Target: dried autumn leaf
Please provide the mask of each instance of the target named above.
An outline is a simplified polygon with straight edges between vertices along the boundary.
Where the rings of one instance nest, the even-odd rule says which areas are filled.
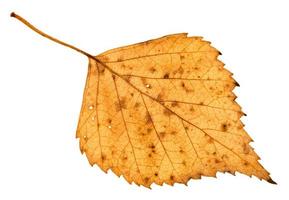
[[[93,56],[77,48],[62,42],[38,30],[18,15],[12,13],[11,16],[15,17],[40,34],[52,40],[74,49],[85,55],[89,58],[88,74],[83,97],[83,102],[77,130],[77,138],[79,138],[81,152],[85,153],[91,165],[97,164],[100,168],[106,172],[110,169],[118,176],[123,175],[127,181],[148,187],[153,183],[161,185],[165,183],[172,185],[177,182],[186,184],[191,178],[198,179],[202,176],[216,176],[216,172],[228,172],[234,174],[236,171],[250,176],[254,175],[271,183],[275,183],[259,162],[259,158],[249,144],[252,140],[246,132],[240,119],[244,114],[238,104],[234,101],[236,97],[232,91],[237,84],[232,77],[232,73],[225,69],[223,63],[217,59],[219,52],[201,37],[188,37],[186,33],[170,35],[156,39],[107,51],[97,56]]]

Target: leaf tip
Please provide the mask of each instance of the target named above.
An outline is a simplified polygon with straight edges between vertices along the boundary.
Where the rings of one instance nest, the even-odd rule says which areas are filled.
[[[268,182],[272,184],[278,185],[277,184],[276,182],[271,179],[273,178],[270,178],[266,181]]]

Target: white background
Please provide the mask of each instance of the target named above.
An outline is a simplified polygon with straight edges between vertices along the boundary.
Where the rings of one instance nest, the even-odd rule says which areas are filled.
[[[148,199],[257,199],[288,199],[289,177],[288,155],[289,151],[288,112],[289,39],[288,23],[289,15],[287,1],[220,1],[184,1],[180,0],[168,1],[105,0],[101,1],[92,0],[66,1],[0,0],[0,180],[0,199]],[[173,187],[152,185],[152,190],[127,184],[123,178],[118,178],[110,171],[107,175],[97,167],[90,167],[85,157],[80,153],[75,134],[87,69],[87,58],[74,51],[54,43],[36,34],[15,19],[8,17],[12,10],[24,17],[39,28],[92,54],[97,54],[109,49],[150,39],[173,33],[187,32],[191,35],[203,36],[224,54],[219,58],[226,63],[226,68],[234,73],[234,77],[242,87],[234,89],[239,102],[247,116],[242,118],[246,129],[255,141],[252,145],[261,158],[261,162],[279,185],[275,185],[239,174],[235,176],[217,173],[217,178],[206,178],[189,182],[188,187],[177,184]]]

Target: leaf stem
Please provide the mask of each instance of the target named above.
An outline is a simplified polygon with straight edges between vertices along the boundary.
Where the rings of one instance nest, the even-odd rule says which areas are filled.
[[[37,33],[48,39],[49,39],[57,43],[70,48],[86,56],[91,58],[96,59],[95,57],[88,53],[72,45],[66,43],[47,34],[37,28],[30,23],[26,20],[20,16],[13,12],[10,15],[10,16],[15,18]]]

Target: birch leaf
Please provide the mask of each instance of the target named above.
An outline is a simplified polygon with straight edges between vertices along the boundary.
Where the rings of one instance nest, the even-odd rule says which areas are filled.
[[[168,35],[160,38],[107,51],[97,56],[93,56],[77,48],[62,42],[38,30],[21,17],[14,13],[10,15],[15,17],[40,34],[54,41],[74,49],[88,57],[89,61],[87,78],[83,97],[83,101],[77,129],[77,138],[79,138],[81,152],[85,154],[91,165],[97,164],[105,173],[110,169],[117,175],[122,176],[130,183],[134,183],[148,187],[153,183],[162,184],[186,183],[191,179],[199,179],[203,176],[215,177],[217,172],[228,172],[232,174],[239,172],[250,176],[254,175],[271,183],[275,183],[259,162],[259,157],[249,144],[252,140],[246,132],[240,119],[244,114],[239,106],[235,101],[236,97],[232,91],[238,84],[232,77],[232,73],[225,69],[223,63],[217,58],[221,53],[201,37],[188,37],[186,33]]]

